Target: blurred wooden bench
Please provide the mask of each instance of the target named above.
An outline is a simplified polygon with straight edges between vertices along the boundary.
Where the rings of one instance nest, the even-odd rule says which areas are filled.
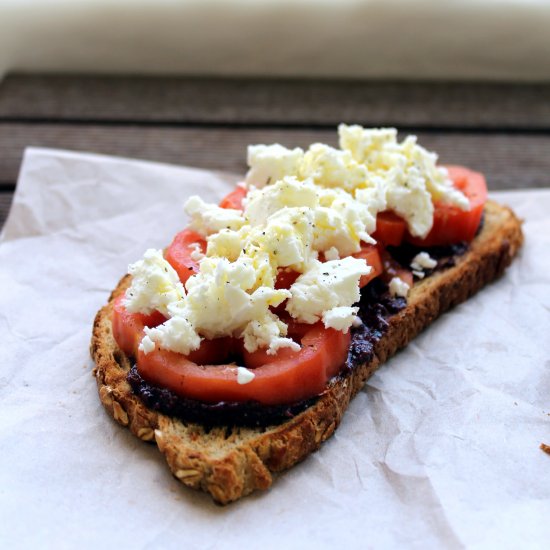
[[[288,146],[306,146],[315,140],[336,144],[335,125],[342,121],[370,126],[397,126],[404,133],[417,133],[422,144],[438,152],[443,163],[465,164],[486,173],[490,189],[545,187],[550,184],[550,84],[444,83],[229,79],[173,77],[133,77],[38,75],[15,75],[8,75],[0,84],[0,226],[4,223],[11,201],[23,152],[26,146],[42,146],[95,152],[242,173],[246,170],[246,146],[251,143],[279,142]]]

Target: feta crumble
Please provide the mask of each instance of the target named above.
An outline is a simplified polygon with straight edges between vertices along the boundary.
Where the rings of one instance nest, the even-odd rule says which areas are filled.
[[[281,145],[253,145],[248,148],[248,171],[245,184],[248,191],[242,210],[222,208],[194,196],[185,203],[185,210],[190,217],[189,228],[207,238],[206,253],[193,244],[190,257],[199,264],[199,271],[188,279],[184,288],[173,269],[158,250],[148,250],[142,259],[128,268],[133,280],[124,299],[129,312],[151,313],[157,309],[168,318],[162,325],[146,329],[139,349],[149,354],[156,346],[186,354],[198,348],[202,340],[228,336],[242,338],[246,349],[251,352],[261,348],[272,354],[285,347],[297,351],[301,347],[287,336],[288,327],[272,310],[282,304],[291,317],[302,323],[323,322],[325,327],[345,332],[362,323],[358,316],[359,280],[373,269],[364,261],[351,257],[366,243],[373,243],[377,212],[391,209],[404,218],[412,235],[423,237],[430,231],[433,221],[433,200],[448,202],[466,210],[470,206],[465,196],[453,187],[446,170],[437,166],[437,156],[418,145],[416,137],[410,136],[400,143],[394,128],[369,129],[341,124],[338,129],[340,149],[315,143],[306,150],[285,148]],[[411,266],[418,278],[424,277],[424,270],[435,267],[437,262],[424,252],[415,257]],[[287,268],[300,274],[289,289],[275,289],[278,272]],[[410,287],[400,278],[390,281],[390,292],[397,296],[406,296]],[[324,264],[317,259],[324,255]]]
[[[237,382],[242,385],[247,384],[253,381],[255,377],[255,376],[254,372],[244,367],[237,367]]]
[[[391,295],[401,297],[407,297],[410,287],[405,281],[398,277],[393,277],[389,284],[389,290]]]
[[[437,261],[431,257],[427,252],[419,252],[413,259],[410,266],[414,271],[422,271],[426,269],[434,269],[437,265]]]

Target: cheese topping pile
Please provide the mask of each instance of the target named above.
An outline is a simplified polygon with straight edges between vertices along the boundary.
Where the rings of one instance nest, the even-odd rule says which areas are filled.
[[[245,348],[251,352],[264,347],[270,355],[282,348],[300,349],[299,345],[287,336],[287,326],[272,310],[283,303],[287,313],[297,321],[310,324],[322,321],[325,327],[347,332],[351,326],[358,324],[359,279],[371,271],[365,260],[350,256],[361,250],[361,243],[373,243],[377,212],[392,209],[405,220],[412,235],[422,237],[427,235],[433,224],[433,200],[442,200],[468,210],[467,198],[452,186],[445,169],[436,166],[437,156],[418,145],[413,135],[398,143],[396,129],[365,129],[359,126],[339,125],[340,150],[321,144],[313,144],[307,151],[297,148],[290,150],[278,144],[250,146],[248,150],[249,171],[246,177],[247,195],[243,202],[243,210],[225,209],[194,196],[185,203],[185,210],[190,217],[189,228],[206,237],[207,247],[204,255],[197,245],[191,247],[191,257],[199,263],[199,272],[189,278],[184,288],[175,271],[158,250],[148,249],[142,259],[128,267],[133,281],[126,294],[125,305],[129,312],[148,314],[157,309],[169,319],[157,328],[147,328],[139,349],[147,353],[158,347],[186,354],[199,347],[202,339],[228,336],[243,337]],[[298,272],[299,276],[288,290],[275,288],[277,274],[282,268]],[[320,262],[320,253],[326,261]]]

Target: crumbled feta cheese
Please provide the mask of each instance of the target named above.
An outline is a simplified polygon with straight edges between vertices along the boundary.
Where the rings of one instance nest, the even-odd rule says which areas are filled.
[[[376,242],[369,236],[369,231],[374,231],[376,223],[375,217],[360,202],[356,200],[348,193],[340,189],[321,189],[319,193],[319,206],[314,209],[314,237],[313,248],[318,251],[324,251],[330,248],[336,248],[340,257],[345,257],[360,250],[362,241],[366,243],[372,243]]]
[[[190,255],[190,258],[194,261],[198,262],[204,258],[204,254],[201,249],[200,245],[197,243],[192,243],[188,245],[189,247],[192,251]]]
[[[336,247],[332,247],[330,248],[324,252],[325,259],[328,261],[336,260],[340,259],[340,256],[337,248]]]
[[[257,279],[256,270],[252,259],[242,256],[232,263],[226,258],[206,258],[200,262],[200,272],[189,278],[186,285],[187,293],[184,300],[173,303],[168,309],[169,320],[154,328],[145,329],[146,337],[164,348],[186,354],[198,348],[202,338],[212,339],[228,335],[232,335],[245,338],[245,346],[250,352],[260,347],[267,347],[275,350],[285,346],[295,349],[296,345],[291,339],[285,338],[287,326],[271,314],[269,307],[277,307],[291,295],[288,290],[264,286],[256,287]],[[143,345],[144,351],[150,345],[146,341]]]
[[[202,235],[206,236],[224,229],[239,229],[245,222],[242,212],[236,209],[222,208],[216,205],[207,203],[197,196],[193,195],[187,200],[184,206],[184,211],[192,218],[188,227]]]
[[[263,189],[251,191],[245,205],[244,215],[251,225],[255,227],[268,223],[268,227],[273,219],[282,220],[286,215],[288,209],[301,208],[302,222],[310,225],[313,232],[313,241],[311,245],[311,251],[323,252],[334,247],[341,257],[360,251],[360,242],[374,243],[369,233],[374,231],[376,223],[375,215],[364,204],[342,189],[321,188],[308,179],[302,182],[294,177],[285,177],[284,179]],[[303,245],[310,244],[310,234],[302,230]],[[293,219],[292,223],[296,225],[298,221]]]
[[[267,252],[278,267],[285,267],[292,266],[301,272],[309,261],[312,250],[311,245],[313,234],[313,214],[311,209],[299,207],[286,207],[276,212],[269,217],[261,231],[256,227],[254,238],[263,252]]]
[[[355,325],[357,318],[358,307],[339,306],[328,310],[323,313],[322,318],[325,328],[331,328],[347,333],[350,327]]]
[[[402,217],[407,223],[410,233],[415,236],[424,237],[428,234],[433,224],[433,216],[434,208],[431,195],[426,189],[425,182],[418,169],[412,167],[407,173],[396,168],[391,170],[393,176],[387,183],[386,193],[387,207]]]
[[[176,272],[168,262],[163,258],[162,251],[148,248],[142,259],[130,265],[127,270],[132,276],[132,282],[125,295],[124,305],[129,312],[149,314],[156,310],[160,311],[163,315],[167,315],[170,304],[183,298],[185,294],[184,288]]]
[[[341,149],[350,152],[355,161],[367,167],[369,174],[368,179],[371,183],[375,177],[381,179],[386,195],[387,207],[393,210],[405,219],[412,235],[422,237],[426,236],[433,224],[433,200],[440,200],[453,204],[464,210],[469,210],[469,201],[461,192],[453,187],[446,170],[437,166],[437,155],[418,145],[416,136],[409,136],[401,143],[397,143],[397,132],[394,128],[366,129],[356,125],[350,126],[342,124],[338,128]]]
[[[389,291],[392,296],[407,297],[410,287],[405,281],[398,277],[393,277],[389,284]]]
[[[437,261],[431,257],[427,252],[419,252],[413,259],[410,265],[411,268],[416,271],[422,271],[426,269],[434,269],[437,265]]]
[[[223,229],[211,235],[207,239],[207,249],[206,254],[210,257],[218,256],[219,257],[224,257],[234,262],[240,255],[245,245],[245,243],[240,231],[234,231],[227,229]]]
[[[242,385],[247,384],[253,381],[255,377],[255,376],[254,372],[244,367],[237,367],[237,382]]]
[[[144,327],[145,335],[140,344],[139,348],[146,354],[154,349],[154,343],[158,343],[161,348],[166,349],[187,355],[192,351],[198,349],[202,340],[195,330],[193,326],[184,315],[177,315],[172,317],[157,327],[152,328]]]
[[[306,272],[298,277],[290,289],[291,296],[286,305],[286,309],[294,319],[307,323],[314,323],[321,319],[324,312],[340,306],[350,306],[360,300],[359,283],[361,276],[369,274],[372,268],[367,265],[365,261],[351,257],[347,257],[339,260],[322,263],[316,260],[312,260]]]
[[[286,176],[295,175],[302,160],[304,154],[302,149],[296,148],[291,150],[279,144],[271,145],[252,145],[248,147],[248,164],[250,168],[246,177],[246,182],[248,186],[253,186],[260,189],[266,185],[274,183],[282,179]]]
[[[381,212],[387,209],[386,189],[384,179],[378,176],[374,176],[370,179],[368,187],[360,188],[355,191],[355,199],[360,202],[363,208],[367,210],[370,215],[370,218],[365,218],[369,221],[366,226],[366,230],[369,234],[374,232],[376,228],[376,215]]]
[[[236,335],[243,331],[248,323],[254,320],[265,317],[270,307],[277,307],[290,295],[289,291],[282,289],[278,290],[265,286],[257,286],[257,276],[253,260],[242,256],[232,263],[224,258],[207,258],[201,262],[199,273],[189,279],[186,285],[187,293],[183,315],[190,319],[196,332],[209,339],[229,335]]]
[[[285,207],[300,207],[315,208],[319,201],[318,194],[318,190],[312,182],[308,180],[301,182],[295,177],[286,177],[265,188],[251,190],[243,202],[245,209],[244,214],[249,224],[253,226],[262,226],[268,218]]]
[[[305,154],[300,169],[300,174],[303,179],[311,178],[316,184],[325,187],[335,187],[349,191],[353,191],[358,187],[366,183],[368,175],[367,167],[356,162],[349,151],[335,149],[327,145],[317,143],[310,146]]]
[[[155,344],[153,340],[147,335],[145,335],[142,339],[138,347],[139,350],[145,352],[143,353],[147,354],[151,352],[155,349]]]
[[[250,352],[254,352],[259,348],[267,348],[267,355],[274,355],[280,349],[285,347],[289,348],[293,351],[299,351],[301,346],[289,338],[281,337],[287,334],[287,326],[273,313],[268,311],[263,318],[249,322],[242,334],[244,341],[245,349]]]
[[[433,225],[433,200],[441,200],[465,209],[470,206],[466,197],[452,186],[446,170],[437,166],[437,156],[418,145],[413,135],[398,143],[395,128],[365,129],[359,126],[339,125],[340,149],[314,143],[306,152],[298,148],[290,150],[278,144],[250,146],[248,150],[249,171],[246,178],[247,195],[243,201],[243,210],[225,209],[194,196],[185,203],[185,210],[190,217],[189,227],[207,238],[206,254],[198,244],[191,246],[190,257],[199,264],[199,271],[188,279],[184,288],[160,251],[148,250],[142,260],[131,265],[132,283],[126,294],[125,304],[130,312],[150,313],[157,309],[169,319],[157,327],[146,329],[139,349],[150,354],[157,346],[186,354],[200,346],[201,340],[227,336],[242,338],[246,349],[251,352],[261,348],[274,355],[281,348],[300,349],[299,345],[287,336],[288,327],[272,310],[286,301],[285,307],[292,317],[304,323],[324,322],[325,326],[346,332],[361,323],[354,305],[359,299],[359,279],[371,271],[366,262],[349,256],[360,250],[362,243],[373,243],[377,213],[390,209],[404,218],[412,235],[424,237]],[[424,278],[424,270],[434,268],[437,262],[422,252],[412,261],[413,275]],[[289,290],[275,289],[278,271],[287,268],[300,274]],[[405,296],[409,285],[395,277],[389,284],[392,295]],[[323,255],[326,263],[317,261]]]
[[[412,273],[415,276],[420,279],[423,279],[425,277],[425,273],[422,271],[413,270]]]
[[[442,176],[438,179],[432,179],[428,181],[427,186],[432,196],[433,200],[441,200],[444,202],[456,205],[462,210],[467,211],[470,209],[470,204],[466,196],[460,191],[454,187],[448,175],[448,170],[444,167],[437,167],[436,171]],[[435,155],[435,163],[437,160],[437,156]]]
[[[366,129],[358,125],[351,125],[342,124],[338,125],[339,143],[340,149],[349,151],[355,160],[370,167],[376,159],[375,152],[383,151],[388,147],[395,145],[397,141],[397,130],[394,128],[374,128]]]

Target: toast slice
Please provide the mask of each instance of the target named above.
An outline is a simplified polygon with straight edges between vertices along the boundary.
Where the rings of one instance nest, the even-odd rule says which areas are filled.
[[[463,301],[500,275],[516,254],[523,241],[520,221],[510,209],[490,201],[486,205],[483,229],[470,245],[467,252],[458,258],[454,266],[434,273],[425,279],[414,284],[407,299],[407,306],[389,319],[389,327],[375,347],[373,360],[356,368],[349,376],[334,379],[317,402],[297,416],[280,425],[264,428],[219,427],[208,430],[197,424],[183,422],[148,409],[133,393],[126,378],[131,365],[129,360],[116,344],[111,330],[111,317],[114,298],[123,293],[129,284],[129,276],[124,277],[112,294],[108,304],[99,311],[95,319],[90,351],[96,364],[94,371],[102,404],[114,419],[144,441],[155,442],[165,457],[174,476],[187,486],[208,492],[217,503],[226,504],[259,489],[266,489],[271,485],[274,473],[290,468],[316,450],[335,431],[350,401],[376,369],[445,311]]]

